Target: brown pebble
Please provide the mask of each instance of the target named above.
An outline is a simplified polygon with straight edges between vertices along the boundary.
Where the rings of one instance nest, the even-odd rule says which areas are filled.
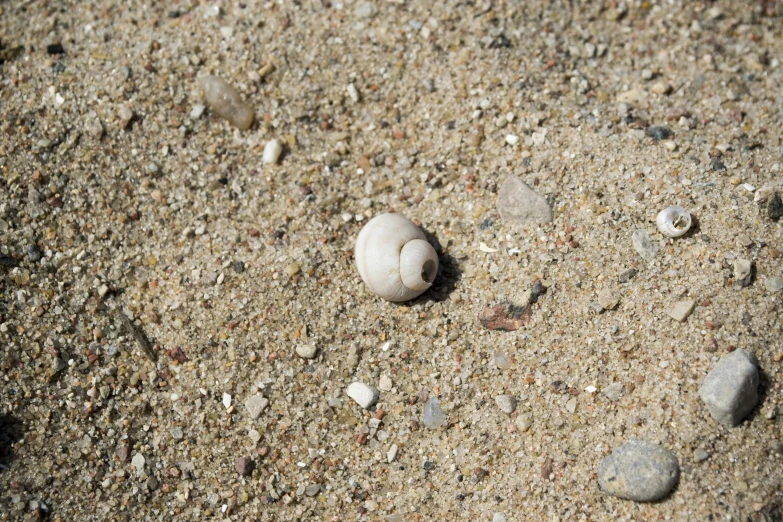
[[[251,458],[249,457],[240,457],[235,460],[235,468],[240,476],[250,476],[255,466]]]
[[[541,478],[545,480],[549,480],[552,474],[553,470],[553,460],[548,457],[542,466],[541,471]]]

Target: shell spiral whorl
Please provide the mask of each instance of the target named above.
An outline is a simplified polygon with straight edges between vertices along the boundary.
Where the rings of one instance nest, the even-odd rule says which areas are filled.
[[[432,284],[437,274],[438,266],[438,257],[434,249],[427,241],[422,231],[410,220],[398,214],[389,213],[377,216],[369,221],[360,232],[355,247],[356,264],[362,279],[373,292],[384,299],[395,302],[405,301],[416,297],[428,289]]]

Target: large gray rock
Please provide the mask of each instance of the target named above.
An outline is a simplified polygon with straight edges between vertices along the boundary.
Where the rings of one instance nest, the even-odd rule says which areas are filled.
[[[660,446],[641,440],[632,440],[618,448],[600,462],[598,473],[598,478],[601,489],[610,494],[619,498],[642,502],[650,502],[658,500],[666,496],[676,484],[679,478],[679,465],[678,460],[672,452]]]
[[[758,402],[758,390],[759,380],[758,363],[753,353],[740,349],[725,355],[707,376],[700,390],[700,395],[714,419],[729,427],[736,426],[751,412]]]
[[[519,177],[511,175],[504,183],[498,193],[496,206],[502,220],[508,223],[526,224],[531,223],[547,223],[553,220],[552,211],[546,199],[528,187]]]

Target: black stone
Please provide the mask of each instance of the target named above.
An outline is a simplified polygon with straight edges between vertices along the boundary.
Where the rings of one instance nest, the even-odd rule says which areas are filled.
[[[245,264],[241,261],[235,261],[233,264],[233,268],[236,273],[243,273],[245,269]]]
[[[646,135],[653,138],[655,141],[659,141],[670,138],[674,135],[670,128],[663,126],[655,126],[653,127],[648,127],[645,131]]]
[[[782,201],[779,193],[776,192],[769,198],[767,206],[767,212],[770,219],[776,220],[783,217],[783,201]]]
[[[30,261],[35,262],[39,261],[43,257],[43,253],[40,248],[36,245],[30,245],[27,250],[27,254]]]
[[[428,471],[429,471],[435,468],[434,464],[430,461],[425,461],[423,465],[423,468]]]
[[[727,170],[725,164],[717,158],[712,158],[710,162],[710,164],[712,171],[716,172],[721,171],[725,171]]]
[[[54,43],[56,44],[51,44],[47,45],[46,49],[47,53],[51,55],[64,54],[65,52],[64,48],[63,48],[62,44],[58,43]]]

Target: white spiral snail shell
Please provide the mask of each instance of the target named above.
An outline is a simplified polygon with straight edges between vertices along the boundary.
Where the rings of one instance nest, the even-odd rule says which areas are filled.
[[[690,213],[681,206],[671,206],[661,211],[657,216],[656,223],[658,228],[661,233],[668,237],[673,238],[679,237],[683,235],[690,229],[692,221]]]
[[[427,242],[424,234],[412,221],[398,214],[388,213],[377,216],[369,221],[360,232],[355,247],[355,257],[358,270],[364,282],[376,295],[393,302],[400,302],[412,299],[420,295],[431,286],[437,274],[439,262],[437,254],[432,246]]]

